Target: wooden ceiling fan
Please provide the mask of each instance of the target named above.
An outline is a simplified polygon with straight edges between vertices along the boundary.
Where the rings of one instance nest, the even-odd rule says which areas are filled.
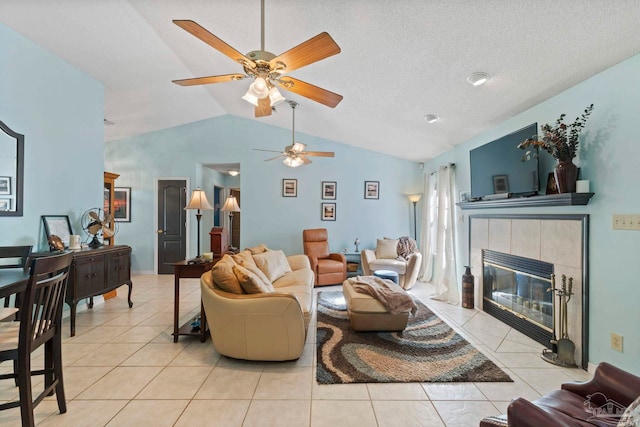
[[[272,107],[286,99],[279,93],[276,86],[333,108],[342,100],[343,96],[294,78],[284,75],[292,71],[334,55],[341,52],[340,48],[327,32],[323,32],[277,56],[264,50],[264,0],[261,0],[261,50],[252,51],[244,55],[192,20],[172,20],[175,24],[243,66],[245,74],[238,73],[177,80],[172,82],[182,86],[187,86],[218,83],[252,78],[255,80],[242,98],[255,105],[255,117],[271,115]]]
[[[292,130],[292,144],[285,147],[284,151],[280,152],[280,151],[261,149],[253,149],[256,151],[261,151],[279,153],[279,155],[275,157],[264,160],[267,161],[275,160],[280,158],[284,158],[283,163],[290,167],[296,167],[313,162],[307,156],[328,157],[333,157],[335,156],[334,152],[312,151],[305,151],[306,145],[300,142],[295,142],[295,109],[300,105],[293,101],[288,101],[288,102],[292,109],[292,117],[293,121]]]

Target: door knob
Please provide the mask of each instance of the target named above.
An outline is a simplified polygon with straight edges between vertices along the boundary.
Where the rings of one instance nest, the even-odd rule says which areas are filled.
[[[165,231],[161,229],[160,229],[158,231],[157,229],[157,234],[161,234]]]

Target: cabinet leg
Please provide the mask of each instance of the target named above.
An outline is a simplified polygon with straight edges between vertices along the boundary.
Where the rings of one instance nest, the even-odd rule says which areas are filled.
[[[91,309],[93,308],[93,297],[90,297],[89,299],[88,308]]]
[[[132,283],[130,280],[128,288],[128,302],[129,308],[132,308],[133,304],[131,299],[132,291]]]

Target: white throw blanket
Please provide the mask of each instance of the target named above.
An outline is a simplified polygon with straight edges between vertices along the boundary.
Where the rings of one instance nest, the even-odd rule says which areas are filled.
[[[391,314],[398,314],[410,311],[414,316],[417,310],[417,306],[410,295],[398,285],[389,279],[384,279],[373,276],[357,276],[348,280],[357,292],[369,295],[381,302]]]

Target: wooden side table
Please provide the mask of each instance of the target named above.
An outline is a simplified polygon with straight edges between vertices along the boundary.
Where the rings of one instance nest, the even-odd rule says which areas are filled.
[[[208,262],[199,264],[188,264],[187,260],[180,261],[172,264],[174,268],[174,330],[173,335],[174,339],[174,343],[177,342],[180,335],[199,336],[202,343],[207,339],[207,324],[205,312],[201,300],[200,315],[200,327],[195,331],[191,325],[191,320],[179,327],[179,312],[180,278],[200,278],[201,275],[210,270],[219,259],[214,259]]]
[[[357,252],[343,252],[346,258],[348,264],[357,264],[357,268],[355,271],[351,271],[347,270],[347,278],[353,277],[358,275],[362,275],[361,254],[360,250]]]

